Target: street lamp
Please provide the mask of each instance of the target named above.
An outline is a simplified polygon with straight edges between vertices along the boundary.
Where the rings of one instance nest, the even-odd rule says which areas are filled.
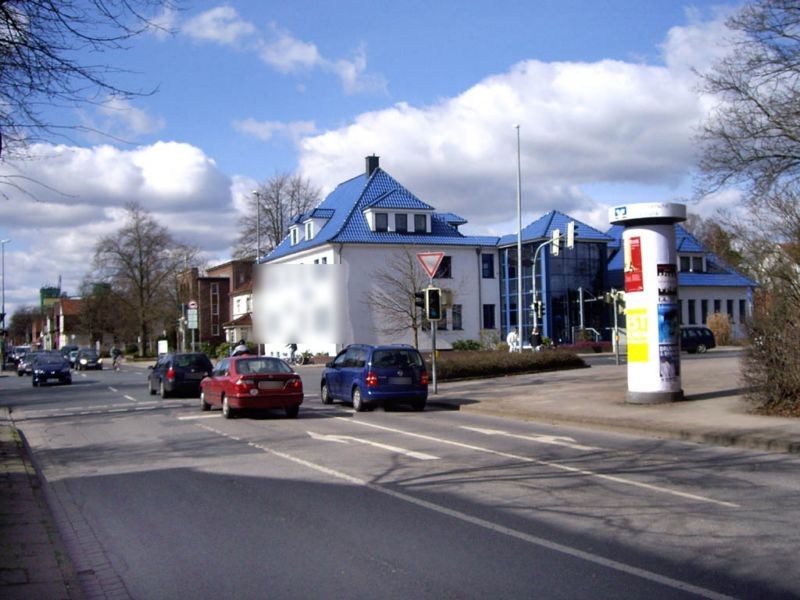
[[[523,325],[522,318],[523,314],[522,255],[522,245],[521,241],[522,219],[521,182],[520,134],[520,125],[516,123],[515,127],[517,135],[517,219],[518,223],[517,248],[517,319],[518,337],[516,350],[521,351],[522,347]]]
[[[257,251],[256,262],[257,262],[261,255],[260,232],[260,194],[258,190],[253,190],[252,193],[256,200],[256,210],[257,214],[256,225],[256,247]]]
[[[2,308],[0,311],[0,325],[2,328],[2,346],[0,350],[2,353],[0,360],[2,360],[2,368],[4,369],[5,365],[6,339],[6,331],[5,320],[6,316],[5,303],[5,269],[4,267],[5,245],[11,242],[10,238],[4,240],[0,240],[0,252],[2,255],[1,264],[0,279],[2,279]]]

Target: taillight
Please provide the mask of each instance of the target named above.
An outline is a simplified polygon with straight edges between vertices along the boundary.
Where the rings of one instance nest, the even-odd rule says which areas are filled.
[[[371,371],[367,373],[366,378],[365,380],[368,387],[373,387],[378,385],[378,378],[376,373]]]
[[[171,367],[167,370],[166,375],[167,379],[169,379],[171,380],[175,378],[175,372],[173,368]]]
[[[302,388],[302,383],[300,378],[293,378],[286,381],[285,387],[286,389],[295,390]]]
[[[429,384],[428,375],[427,371],[423,371],[420,377],[420,381],[421,385],[427,385]]]
[[[254,386],[254,381],[240,378],[234,383],[239,392],[245,392],[249,390],[250,386]]]

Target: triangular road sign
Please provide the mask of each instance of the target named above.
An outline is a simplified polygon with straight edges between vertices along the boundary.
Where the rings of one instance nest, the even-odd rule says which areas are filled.
[[[433,278],[444,256],[444,252],[428,252],[426,253],[417,253],[416,256],[431,279]]]

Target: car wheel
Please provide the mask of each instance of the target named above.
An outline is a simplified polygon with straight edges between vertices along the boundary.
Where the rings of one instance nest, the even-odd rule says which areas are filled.
[[[362,395],[359,387],[354,387],[352,394],[352,401],[353,407],[356,412],[362,412],[367,408],[362,398]]]
[[[203,391],[201,391],[200,394],[200,407],[202,411],[209,411],[211,407],[205,400],[205,396]]]
[[[412,403],[412,408],[414,411],[421,412],[425,410],[426,404],[426,400],[417,400]]]
[[[299,413],[299,406],[287,406],[286,408],[285,406],[285,411],[287,418],[297,418],[297,417]]]
[[[32,386],[34,387],[38,387],[39,383],[37,379],[35,378],[33,378],[32,381]]]
[[[235,416],[234,411],[229,405],[227,397],[223,396],[222,401],[222,413],[224,418],[229,419],[233,418]]]
[[[157,392],[155,388],[153,387],[151,379],[148,379],[148,390],[150,395],[156,395]]]
[[[321,400],[323,404],[330,404],[333,402],[333,398],[330,393],[327,382],[323,382],[321,389]]]
[[[23,376],[24,373],[21,371],[17,371],[17,375],[20,377]]]
[[[159,388],[160,397],[163,399],[167,398],[169,395],[164,384],[163,379],[160,383]]]
[[[705,344],[699,343],[696,349],[697,354],[698,353],[705,353],[707,350],[707,348]]]

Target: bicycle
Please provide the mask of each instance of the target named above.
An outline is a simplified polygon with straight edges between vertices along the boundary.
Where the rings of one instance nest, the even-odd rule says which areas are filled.
[[[295,365],[302,365],[306,364],[310,362],[310,358],[306,354],[297,352],[293,355],[295,356],[290,356],[290,361],[289,359],[290,364]]]
[[[116,371],[120,371],[121,365],[123,360],[122,355],[118,355],[113,358],[112,363],[112,368]]]

